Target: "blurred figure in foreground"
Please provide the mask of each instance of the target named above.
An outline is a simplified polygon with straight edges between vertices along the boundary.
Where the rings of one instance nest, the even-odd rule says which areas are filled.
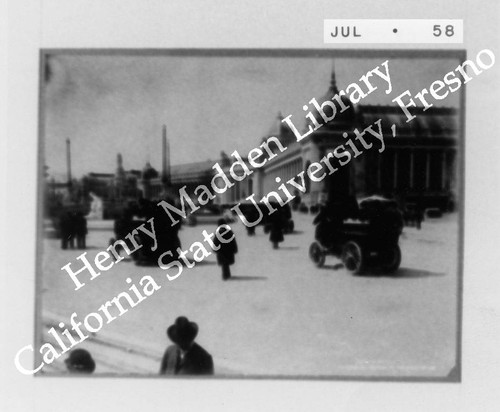
[[[195,322],[190,322],[186,317],[182,316],[176,319],[175,323],[168,328],[166,333],[169,338],[174,344],[167,348],[162,361],[160,371],[160,375],[213,375],[214,371],[212,356],[204,349],[194,341],[198,332],[198,326]]]
[[[68,371],[75,373],[90,374],[94,372],[95,368],[95,362],[90,354],[87,350],[83,349],[76,349],[71,351],[68,357],[65,361]]]

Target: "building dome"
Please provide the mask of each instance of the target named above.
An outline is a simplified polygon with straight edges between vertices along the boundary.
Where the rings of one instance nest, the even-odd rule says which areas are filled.
[[[336,99],[332,100],[334,96],[340,94],[337,86],[335,70],[333,68],[331,78],[330,85],[326,94],[317,100],[320,106],[326,101],[331,101],[334,103],[337,110],[335,118],[328,122],[327,125],[337,128],[337,126],[342,127],[345,125],[351,125],[355,124],[356,114],[355,106],[348,97],[344,94],[339,97],[344,106],[349,108],[342,113],[340,113],[343,107]],[[323,119],[316,109],[312,106],[311,111],[319,123],[324,123]],[[325,114],[329,117],[331,114],[331,110],[329,107],[325,107]]]
[[[270,137],[276,137],[279,141],[285,145],[289,145],[291,143],[295,141],[295,136],[289,127],[288,127],[282,122],[283,118],[282,113],[278,112],[277,116],[273,120],[272,124],[267,133],[263,138],[262,141],[266,141]]]
[[[277,116],[276,117],[273,121],[271,127],[270,127],[268,132],[266,135],[267,137],[274,136],[278,137],[279,138],[282,132],[281,128],[282,124],[281,122],[283,119],[281,112],[278,112]]]
[[[159,173],[153,168],[149,162],[148,161],[142,171],[142,178],[143,180],[147,180],[157,178],[159,177]]]

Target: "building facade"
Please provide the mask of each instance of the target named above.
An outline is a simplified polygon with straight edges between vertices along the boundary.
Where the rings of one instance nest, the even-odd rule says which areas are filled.
[[[341,98],[343,104],[350,107],[341,113],[340,103],[333,100],[337,106],[337,114],[334,119],[326,123],[299,142],[290,127],[284,122],[281,113],[276,117],[267,133],[261,137],[261,143],[272,137],[276,137],[286,150],[268,161],[260,168],[249,167],[253,173],[241,182],[237,182],[225,192],[217,195],[213,202],[222,205],[233,205],[254,194],[257,201],[272,191],[276,191],[280,183],[294,178],[312,163],[318,161],[354,136],[353,129],[363,130],[380,119],[384,127],[385,150],[379,154],[378,146],[352,157],[350,162],[319,182],[310,181],[305,173],[305,193],[294,192],[303,204],[310,208],[324,201],[350,196],[362,197],[376,195],[395,198],[403,205],[407,203],[418,203],[422,208],[437,207],[444,211],[454,209],[458,190],[457,174],[458,154],[458,125],[456,109],[433,107],[424,112],[422,108],[413,108],[412,113],[415,117],[410,123],[398,105],[353,105],[344,94]],[[169,146],[164,125],[163,134],[162,170],[160,174],[148,162],[142,171],[135,170],[125,171],[122,156],[118,154],[115,174],[90,173],[81,180],[85,194],[91,192],[103,199],[106,209],[112,214],[128,203],[143,198],[153,200],[178,197],[183,186],[195,201],[194,191],[200,184],[209,187],[215,172],[213,167],[217,162],[227,173],[233,161],[223,151],[219,160],[170,166]],[[319,102],[330,100],[339,93],[334,71],[326,93]],[[396,137],[386,135],[388,125],[396,125]],[[310,111],[320,123],[321,119],[319,112]]]
[[[279,114],[268,134],[263,137],[263,141],[274,135],[288,149],[258,169],[254,169],[254,173],[224,194],[221,203],[234,203],[245,198],[249,194],[254,193],[257,200],[278,188],[277,177],[282,182],[293,178],[308,168],[311,163],[320,161],[327,153],[332,152],[340,145],[345,145],[347,139],[354,137],[353,129],[361,131],[380,120],[384,126],[385,150],[380,154],[374,142],[365,137],[368,143],[373,143],[374,147],[358,156],[353,155],[351,161],[337,172],[318,182],[309,181],[305,172],[306,193],[300,193],[302,203],[310,207],[324,201],[346,196],[366,197],[375,194],[397,199],[402,203],[419,203],[423,208],[437,207],[444,211],[455,209],[458,188],[457,175],[458,153],[458,125],[456,108],[433,107],[424,112],[422,108],[415,108],[411,111],[415,118],[409,122],[399,106],[381,105],[353,105],[346,96],[342,96],[343,103],[351,108],[340,114],[341,108],[337,101],[337,117],[298,142],[289,126],[282,122],[283,118]],[[320,102],[331,100],[333,96],[339,93],[333,72],[330,86]],[[387,124],[396,126],[396,137],[387,134]],[[320,122],[320,115],[313,111],[315,118]]]

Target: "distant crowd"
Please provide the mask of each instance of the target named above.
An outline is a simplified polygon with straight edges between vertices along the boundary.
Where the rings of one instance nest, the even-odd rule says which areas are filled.
[[[61,239],[61,249],[75,248],[75,241],[76,243],[76,248],[81,249],[86,249],[86,236],[88,232],[87,225],[87,220],[82,212],[78,211],[66,211],[60,216],[59,227]]]

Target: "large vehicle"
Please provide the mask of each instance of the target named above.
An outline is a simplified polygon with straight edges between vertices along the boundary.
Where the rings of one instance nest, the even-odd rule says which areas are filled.
[[[154,251],[150,249],[154,242],[150,237],[139,231],[136,236],[139,243],[144,245],[134,253],[132,257],[136,265],[143,266],[157,265],[160,257],[164,252],[171,251],[171,255],[164,255],[162,258],[163,265],[178,259],[178,253],[177,248],[181,248],[181,243],[178,235],[178,231],[181,225],[177,224],[172,227],[170,226],[164,226],[156,230],[157,247]],[[138,226],[147,221],[133,221]]]
[[[359,274],[371,267],[378,267],[385,273],[395,272],[399,267],[401,260],[401,252],[398,242],[403,226],[403,219],[395,201],[376,196],[362,200],[358,203],[354,197],[348,201],[337,203],[332,202],[324,206],[315,219],[316,227],[316,241],[311,244],[309,250],[309,256],[317,267],[323,267],[327,255],[333,255],[340,258],[347,270],[355,274]]]
[[[155,230],[155,234],[157,245],[155,251],[151,250],[153,243],[153,239],[149,236],[145,235],[142,231],[137,231],[135,235],[137,242],[143,246],[131,255],[137,265],[157,265],[159,257],[165,252],[170,250],[173,256],[165,256],[161,259],[165,264],[178,258],[177,248],[182,246],[178,235],[181,225],[179,223],[172,226],[170,220],[165,213],[159,210],[153,202],[142,199],[139,205],[129,205],[115,221],[114,226],[115,239],[111,239],[109,243],[113,243],[118,239],[123,240],[130,233],[142,224],[147,224],[148,219],[154,218]]]

